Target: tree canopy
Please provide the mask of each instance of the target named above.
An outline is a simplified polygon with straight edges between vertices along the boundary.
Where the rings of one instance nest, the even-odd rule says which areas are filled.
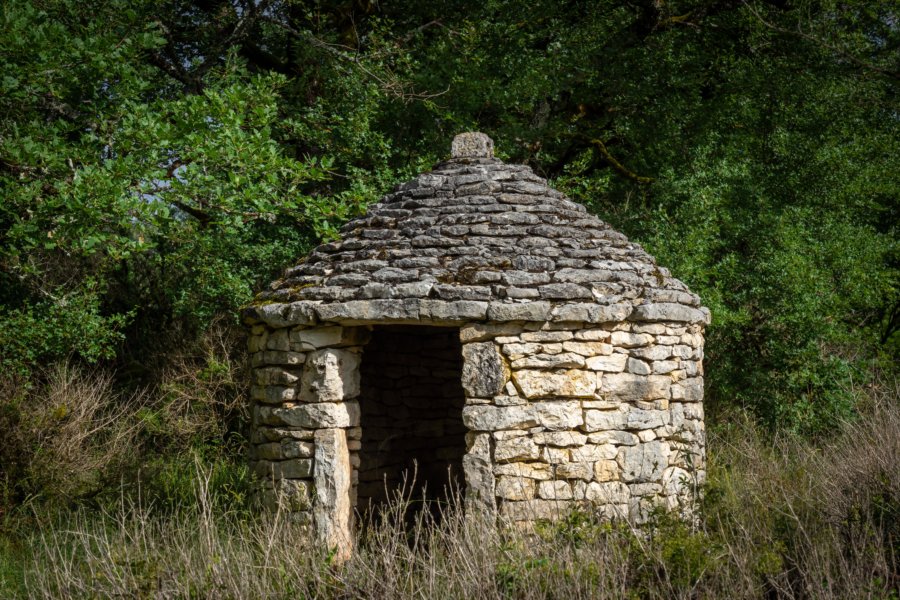
[[[232,315],[266,282],[398,182],[445,156],[454,133],[481,130],[494,137],[501,158],[528,164],[562,190],[644,246],[703,298],[714,314],[706,343],[710,408],[746,407],[766,423],[813,433],[853,413],[852,383],[867,382],[875,369],[895,369],[900,341],[900,217],[900,2],[880,1],[700,0],[411,2],[262,0],[9,0],[0,9],[0,355],[5,370],[27,376],[35,365],[69,357],[121,365],[147,360],[166,345],[203,329],[218,314]]]

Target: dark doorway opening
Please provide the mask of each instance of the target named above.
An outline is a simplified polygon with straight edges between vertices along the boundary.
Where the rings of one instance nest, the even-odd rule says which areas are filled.
[[[358,469],[357,508],[365,514],[394,498],[399,490],[415,505],[424,499],[432,513],[440,512],[440,503],[454,496],[450,492],[464,492],[462,459],[466,449],[462,410],[465,400],[461,382],[462,352],[458,329],[420,326],[381,326],[374,329],[371,340],[364,349],[361,371],[361,415],[362,437]]]

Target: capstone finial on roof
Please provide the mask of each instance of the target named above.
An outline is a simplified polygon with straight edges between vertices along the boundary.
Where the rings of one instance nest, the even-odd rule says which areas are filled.
[[[493,158],[494,154],[494,141],[488,136],[479,132],[467,132],[455,136],[452,143],[451,150],[451,157],[455,159],[460,158]]]

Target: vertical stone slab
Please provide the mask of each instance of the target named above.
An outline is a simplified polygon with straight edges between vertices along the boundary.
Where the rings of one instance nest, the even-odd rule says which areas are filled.
[[[336,561],[346,560],[352,552],[351,523],[352,508],[350,494],[352,483],[352,471],[345,429],[338,428],[318,429],[314,435],[314,481],[316,493],[313,513],[317,538],[329,548],[334,550]]]
[[[493,471],[493,461],[491,449],[491,434],[470,432],[466,438],[468,450],[463,457],[463,468],[466,484],[466,490],[465,503],[467,512],[473,513],[477,512],[487,517],[493,516],[496,512],[495,485],[495,477]]]

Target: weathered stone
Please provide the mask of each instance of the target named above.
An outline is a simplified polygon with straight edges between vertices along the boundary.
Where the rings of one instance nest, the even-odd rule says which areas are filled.
[[[451,154],[452,158],[492,158],[494,153],[494,144],[490,137],[484,134],[477,132],[467,132],[455,136],[452,143]]]
[[[668,465],[668,449],[664,442],[656,441],[651,441],[632,446],[621,447],[617,459],[622,471],[622,480],[628,482],[641,482],[660,481],[663,472]]]
[[[487,319],[495,321],[545,321],[549,316],[552,305],[548,302],[531,302],[514,304],[510,303],[494,302],[489,302],[487,313]]]
[[[467,320],[481,320],[485,318],[487,313],[488,303],[479,301],[468,300],[445,301],[441,300],[421,300],[419,303],[420,319],[424,321],[444,321],[453,322]]]
[[[564,371],[521,370],[513,372],[513,378],[517,386],[527,398],[571,397],[591,397],[596,389],[596,377],[593,372],[572,369]]]
[[[653,341],[653,336],[645,334],[637,334],[624,331],[616,331],[611,334],[610,344],[618,347],[631,348],[645,346],[649,344]]]
[[[627,416],[625,412],[621,410],[612,411],[590,410],[586,410],[584,414],[585,423],[584,424],[584,429],[589,432],[616,430],[624,429],[627,421]]]
[[[507,475],[519,477],[525,477],[538,480],[546,480],[551,478],[551,469],[549,464],[538,462],[527,463],[519,462],[504,464],[494,466],[493,472],[498,475]]]
[[[585,363],[584,357],[578,354],[567,352],[556,354],[536,354],[513,360],[511,365],[513,369],[532,368],[574,368],[583,367]]]
[[[254,353],[251,360],[252,366],[256,367],[266,365],[298,366],[303,364],[306,358],[306,354],[301,352],[262,351]]]
[[[600,342],[574,341],[563,342],[563,350],[588,357],[592,357],[610,355],[613,350],[613,346],[609,344]]]
[[[526,521],[532,521],[544,519],[553,520],[558,519],[566,515],[571,509],[573,505],[570,501],[558,500],[550,500],[536,499],[532,500],[519,502],[504,502],[501,507],[501,516],[515,522]]]
[[[648,304],[636,306],[630,317],[631,320],[640,321],[671,321],[709,324],[709,314],[699,309],[673,303],[659,303],[657,304]]]
[[[608,305],[589,303],[571,303],[557,306],[551,311],[551,321],[576,321],[588,323],[595,323],[618,322],[627,319],[632,311],[632,304],[620,303]]]
[[[290,332],[289,337],[291,344],[299,351],[305,351],[328,347],[333,347],[343,345],[359,345],[366,342],[369,334],[362,328],[329,326],[330,327],[318,327],[306,329],[301,329]]]
[[[610,373],[604,375],[600,383],[600,392],[604,397],[626,402],[633,402],[639,400],[651,400],[668,398],[671,385],[671,379],[664,376],[643,376],[630,373]]]
[[[651,372],[651,367],[646,362],[636,359],[632,358],[628,358],[626,365],[627,371],[636,375],[649,375]]]
[[[313,470],[313,459],[290,459],[292,460],[272,461],[261,460],[256,463],[254,470],[258,477],[265,480],[294,479],[301,479],[311,477]]]
[[[509,378],[509,368],[494,343],[490,342],[478,342],[463,345],[463,352],[462,385],[468,395],[474,397],[490,397],[502,393]]]
[[[541,498],[551,500],[569,500],[573,499],[573,493],[571,485],[565,481],[557,481],[544,481],[539,483],[538,490],[538,494]]]
[[[517,461],[536,460],[540,455],[540,449],[531,438],[526,436],[504,440],[498,440],[495,445],[494,452],[494,460],[498,462],[510,462]]]
[[[261,403],[274,404],[280,404],[284,402],[288,402],[294,400],[296,396],[296,389],[291,387],[267,386],[252,386],[250,392],[251,399]]]
[[[574,335],[571,331],[548,331],[543,330],[539,331],[531,331],[520,334],[521,339],[525,342],[562,342],[573,339]]]
[[[595,444],[605,444],[609,443],[619,445],[634,445],[639,442],[639,438],[633,433],[622,431],[601,431],[592,433],[587,436],[587,442]]]
[[[529,478],[504,475],[498,478],[496,486],[496,495],[506,500],[529,500],[535,497],[536,480]]]
[[[329,428],[316,431],[314,440],[315,446],[315,491],[314,516],[317,538],[335,553],[334,558],[340,562],[349,558],[352,548],[351,526],[352,508],[350,501],[351,477],[351,466],[345,431],[343,429]]]
[[[581,404],[577,401],[550,401],[546,402],[534,402],[533,406],[536,413],[539,424],[547,429],[554,430],[572,430],[582,425],[583,419]]]
[[[299,378],[296,374],[279,367],[254,368],[254,378],[257,385],[266,386],[272,385],[281,386],[286,386],[295,383]]]
[[[559,447],[580,446],[587,442],[587,436],[576,431],[565,430],[563,431],[553,431],[541,432],[533,434],[534,441],[539,444]]]
[[[587,359],[586,364],[587,368],[596,371],[600,371],[614,373],[619,373],[624,370],[628,357],[626,354],[612,354],[608,356],[595,356]]]
[[[492,471],[494,463],[493,463],[490,434],[486,433],[469,433],[466,437],[468,451],[463,457],[463,470],[466,482],[466,509],[470,511],[476,511],[486,515],[491,515],[496,511],[495,498],[495,478]]]
[[[349,427],[358,425],[360,413],[358,403],[354,401],[346,401],[334,403],[312,403],[283,408],[259,407],[260,421],[264,424],[280,426],[301,427],[313,429],[341,427]]]
[[[630,493],[628,487],[623,483],[615,481],[607,482],[592,482],[588,484],[585,494],[586,499],[600,505],[619,504],[627,503],[630,497]]]
[[[654,374],[666,374],[670,373],[675,370],[679,368],[679,362],[671,360],[665,360],[661,361],[654,361],[652,368]]]
[[[464,425],[471,430],[478,431],[492,431],[504,429],[525,429],[535,426],[538,422],[534,408],[528,405],[522,406],[510,406],[498,407],[487,405],[471,405],[463,408],[462,417]]]
[[[614,460],[598,460],[594,465],[593,477],[598,482],[616,481],[619,477],[620,469],[618,463]]]
[[[300,400],[307,402],[334,402],[359,396],[360,375],[359,371],[360,355],[346,350],[332,349],[326,349],[310,353],[305,364],[301,384]]]
[[[593,475],[593,464],[585,462],[576,462],[574,463],[564,463],[556,465],[556,477],[560,479],[577,479],[587,481],[591,480]]]
[[[573,462],[594,462],[600,460],[605,460],[614,459],[618,453],[617,447],[611,444],[600,445],[588,444],[577,447],[570,448],[570,460]]]
[[[521,326],[511,323],[493,324],[471,323],[460,328],[460,340],[463,344],[490,339],[499,336],[505,336],[520,333]]]
[[[686,379],[672,386],[672,399],[684,402],[698,402],[702,401],[704,392],[702,379],[698,378]]]

